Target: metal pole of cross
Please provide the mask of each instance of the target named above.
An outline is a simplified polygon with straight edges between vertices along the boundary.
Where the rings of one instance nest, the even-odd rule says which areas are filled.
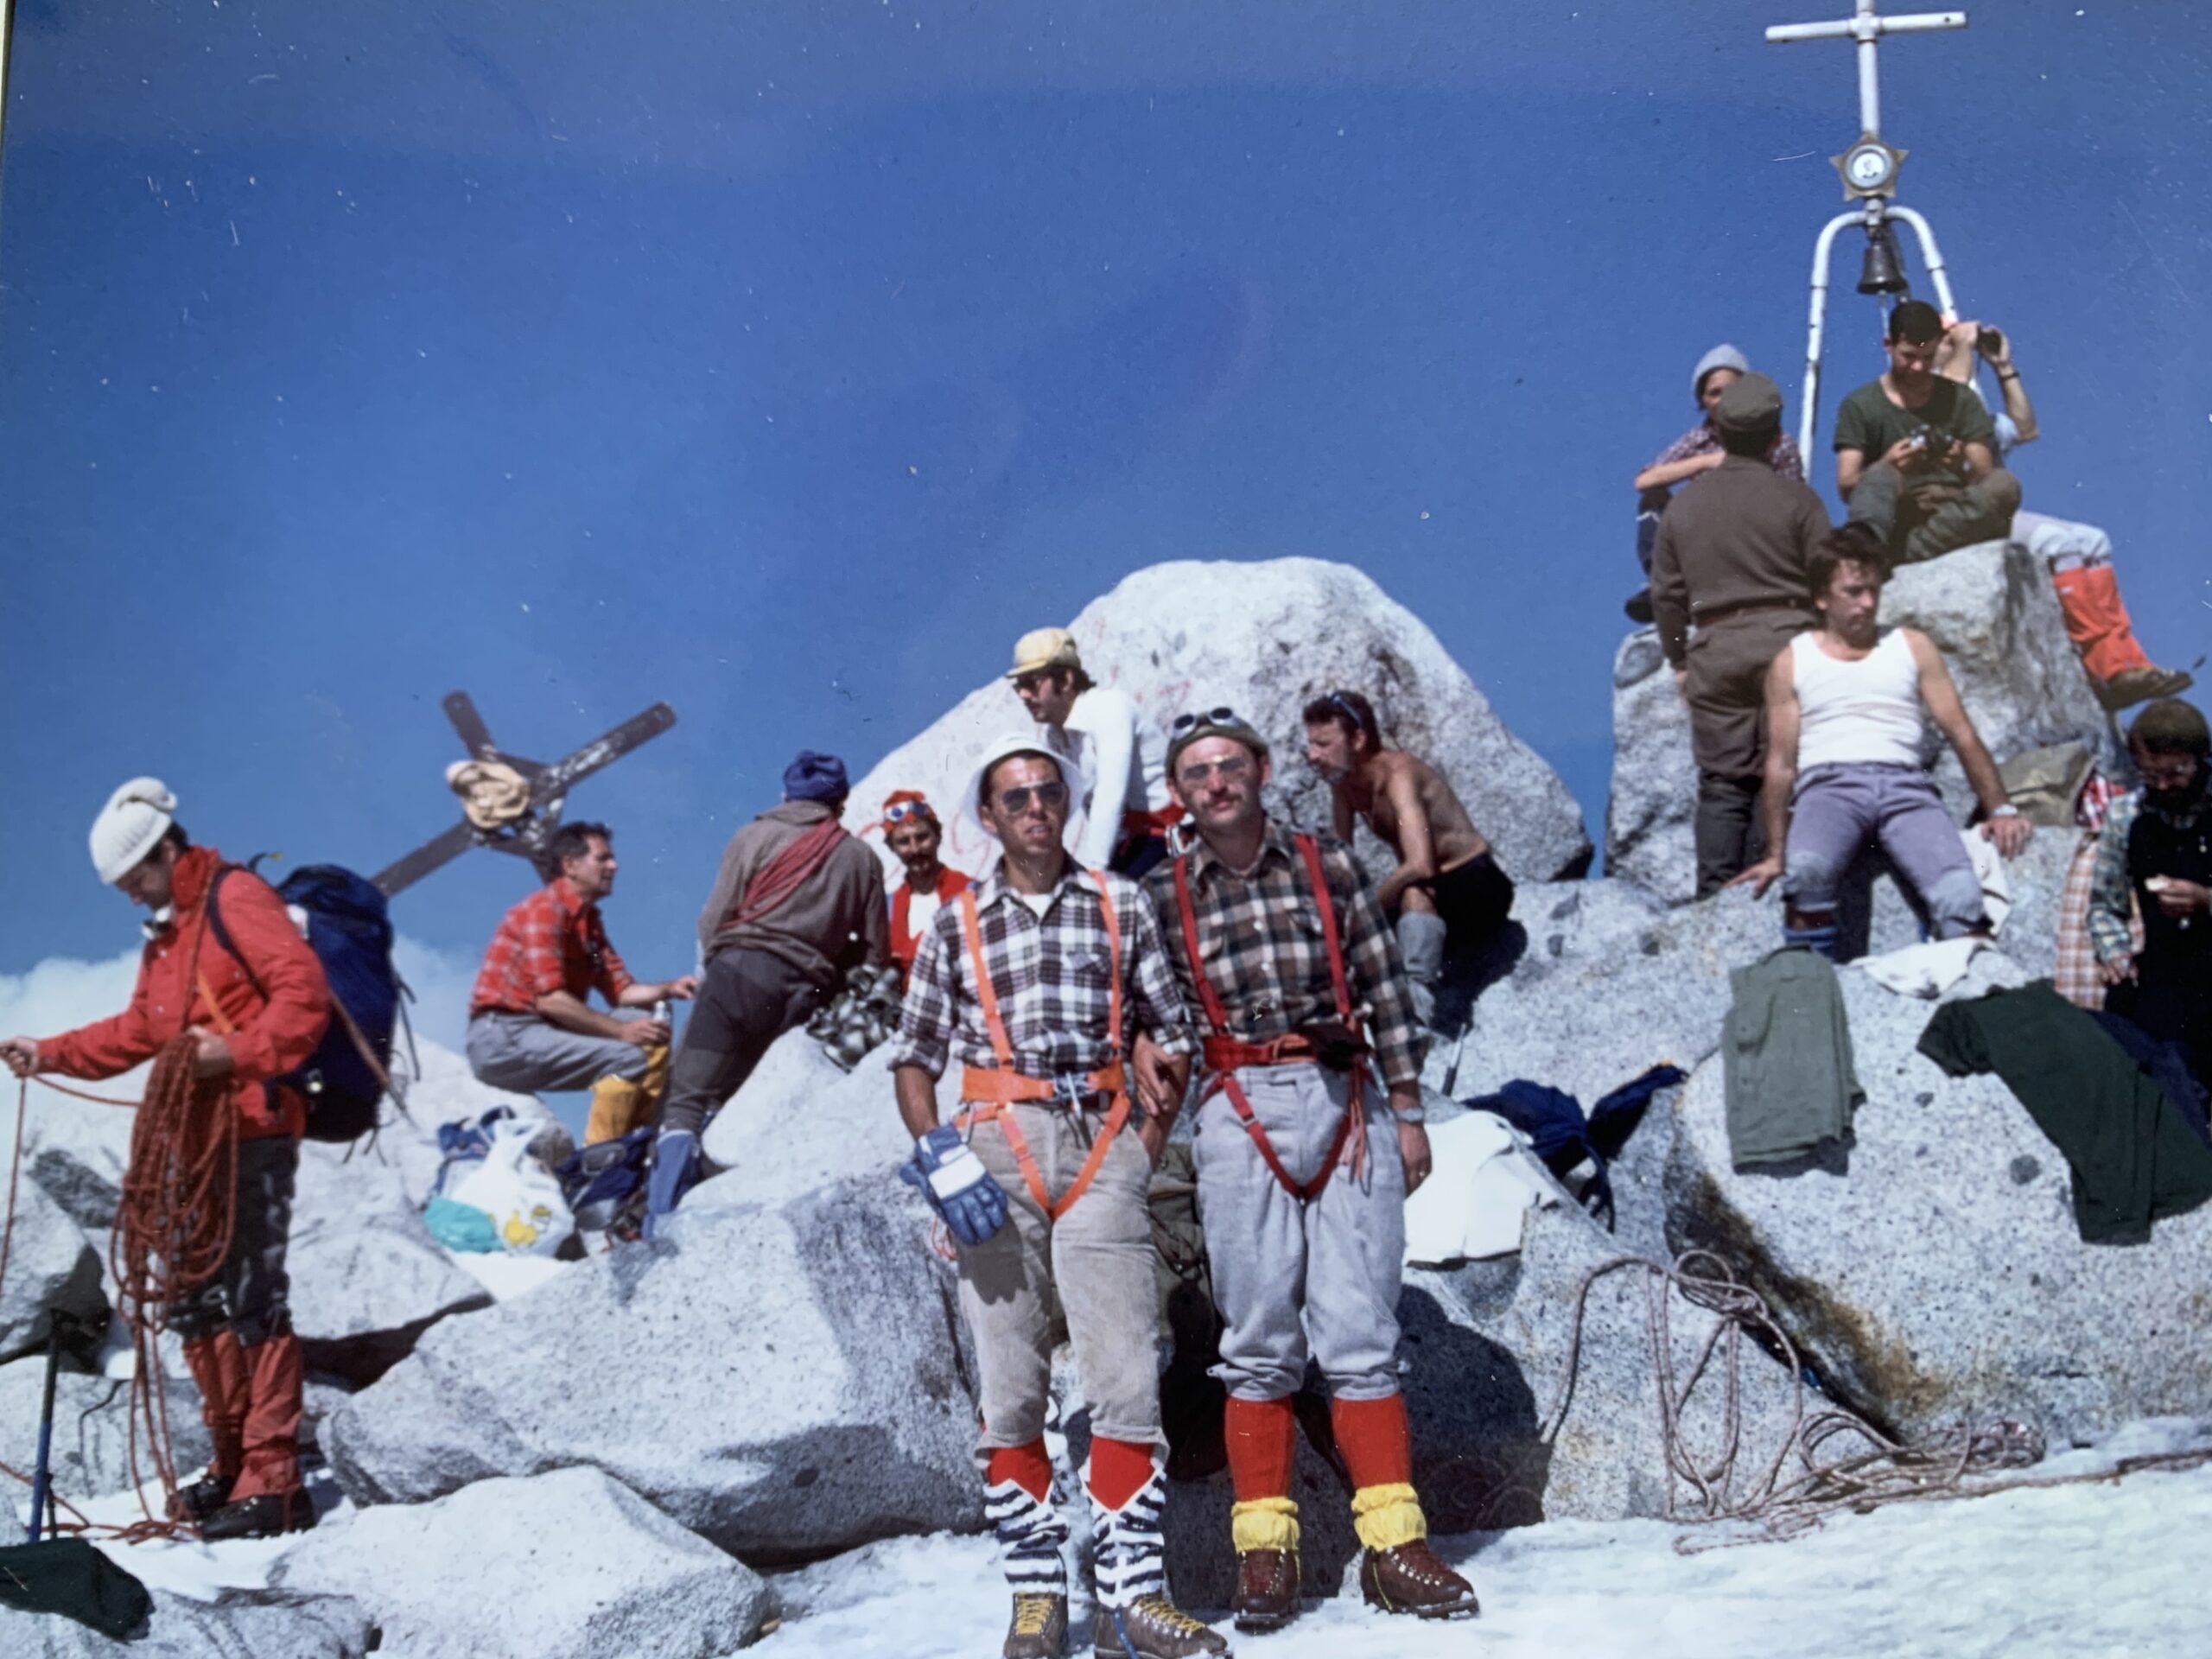
[[[1770,26],[1764,32],[1770,44],[1847,38],[1857,44],[1861,137],[1846,153],[1834,158],[1847,200],[1861,204],[1830,220],[1816,239],[1811,281],[1806,372],[1801,392],[1800,449],[1809,457],[1814,442],[1829,267],[1834,240],[1844,228],[1858,223],[1869,239],[1867,273],[1860,283],[1861,292],[1902,292],[1904,284],[1887,221],[1894,218],[1913,229],[1945,321],[1956,321],[1956,308],[1946,269],[1931,228],[1923,214],[1894,203],[1900,166],[1907,153],[1882,140],[1878,48],[1883,35],[1962,29],[1968,22],[1963,10],[1885,16],[1877,12],[1877,0],[1856,0],[1853,16],[1831,22]]]

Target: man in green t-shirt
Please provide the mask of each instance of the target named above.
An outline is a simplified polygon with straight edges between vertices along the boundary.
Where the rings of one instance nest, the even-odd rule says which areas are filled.
[[[1905,300],[1892,311],[1886,341],[1891,367],[1876,380],[1851,393],[1840,407],[1834,439],[1838,487],[1853,521],[1866,524],[1881,537],[1896,564],[1923,562],[1974,543],[2005,539],[2022,497],[2017,480],[1996,463],[1993,418],[1974,391],[1935,373],[1934,364],[1944,332],[1941,315],[1924,301]]]

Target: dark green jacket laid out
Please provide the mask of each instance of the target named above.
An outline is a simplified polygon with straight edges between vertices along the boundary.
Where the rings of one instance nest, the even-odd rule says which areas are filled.
[[[2154,1082],[2088,1013],[2062,999],[2046,980],[1940,1007],[1921,1038],[1919,1051],[1954,1077],[1993,1071],[2005,1083],[2069,1163],[2080,1236],[2089,1243],[2141,1239],[2156,1220],[2188,1211],[2212,1198],[2212,1154]]]
[[[1808,950],[1788,947],[1731,975],[1732,1005],[1725,1022],[1722,1046],[1726,1118],[1732,1164],[1738,1168],[1800,1160],[1849,1136],[1854,1109],[1866,1097],[1855,1075],[1850,1033],[1834,969],[1827,959]]]

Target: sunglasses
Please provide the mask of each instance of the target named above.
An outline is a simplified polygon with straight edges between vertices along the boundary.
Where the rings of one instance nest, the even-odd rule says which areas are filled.
[[[1043,689],[1059,671],[1052,669],[1040,669],[1027,671],[1014,677],[1013,683],[1018,693],[1031,693]]]
[[[1065,782],[1047,782],[1033,785],[1013,786],[995,791],[992,804],[997,810],[1016,815],[1027,812],[1033,800],[1048,810],[1063,807],[1068,800],[1068,790]]]
[[[1224,704],[1200,713],[1187,713],[1176,716],[1170,727],[1171,734],[1179,734],[1199,726],[1228,725],[1250,730],[1249,723]]]
[[[1249,754],[1238,753],[1211,762],[1192,761],[1179,766],[1175,779],[1179,787],[1201,788],[1217,777],[1225,782],[1247,775],[1254,763]]]
[[[883,821],[887,826],[894,825],[910,818],[918,818],[934,823],[935,816],[927,801],[907,801],[895,804],[886,808],[883,816]]]

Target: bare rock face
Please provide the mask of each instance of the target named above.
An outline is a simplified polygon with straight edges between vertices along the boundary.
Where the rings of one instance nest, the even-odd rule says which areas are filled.
[[[2134,1418],[2212,1412],[2212,1331],[2202,1288],[2212,1277],[2212,1208],[2159,1222],[2147,1243],[2084,1244],[2072,1217],[2067,1163],[2005,1084],[1993,1075],[1950,1078],[1916,1049],[1936,1003],[1900,998],[1848,969],[1840,974],[1859,1080],[1866,1092],[1847,1158],[1784,1173],[1734,1170],[1728,1152],[1721,1061],[1707,1060],[1680,1097],[1666,1191],[1669,1231],[1676,1246],[1709,1246],[1738,1265],[1839,1395],[1867,1417],[1911,1437],[2002,1418],[2033,1422],[2056,1445],[2100,1435]],[[2028,974],[2005,956],[1986,951],[1952,996],[2025,982]]]
[[[375,1624],[361,1605],[345,1598],[275,1592],[227,1591],[211,1602],[159,1590],[153,1592],[151,1612],[143,1630],[126,1641],[114,1641],[80,1624],[56,1615],[29,1613],[0,1605],[0,1650],[13,1659],[359,1659],[378,1649]]]
[[[92,1243],[69,1215],[34,1181],[23,1181],[17,1192],[4,1281],[0,1282],[0,1362],[44,1347],[48,1326],[46,1311],[55,1308],[96,1328],[106,1323],[108,1304],[102,1288],[102,1266]]]
[[[1923,631],[1942,652],[1979,734],[1999,762],[2033,747],[2073,741],[2088,742],[2111,768],[2120,758],[2114,727],[2098,703],[2065,632],[2063,615],[2041,559],[2011,543],[1989,542],[1900,569],[1885,590],[1882,622]],[[1637,884],[1669,905],[1688,903],[1694,894],[1694,861],[1691,828],[1696,790],[1688,715],[1652,631],[1628,635],[1617,655],[1614,673],[1615,757],[1606,835],[1606,872]],[[1957,760],[1931,724],[1923,748],[1948,803],[1962,823],[1974,803]],[[1878,930],[1873,949],[1885,948]]]
[[[755,1566],[802,1560],[895,1534],[979,1526],[982,1492],[972,1459],[976,1412],[956,1343],[948,1274],[926,1246],[923,1208],[891,1175],[826,1188],[780,1206],[684,1209],[664,1237],[581,1262],[527,1296],[434,1328],[407,1359],[340,1408],[321,1432],[325,1451],[344,1488],[361,1504],[425,1502],[485,1479],[588,1465],[620,1480],[686,1527]]]
[[[286,1554],[275,1574],[290,1591],[353,1597],[374,1608],[385,1650],[429,1659],[473,1659],[496,1653],[534,1656],[532,1659],[593,1659],[613,1654],[720,1656],[752,1643],[775,1605],[772,1592],[760,1577],[595,1469],[569,1468],[527,1478],[490,1478],[425,1504],[364,1509],[341,1525],[320,1528]]]
[[[134,1484],[130,1443],[130,1382],[123,1378],[64,1372],[56,1378],[56,1402],[50,1459],[54,1489],[65,1498],[77,1503],[130,1489]],[[0,1459],[28,1470],[38,1435],[45,1367],[43,1358],[26,1357],[0,1368],[0,1445],[11,1449]],[[165,1378],[167,1421],[177,1469],[189,1471],[204,1465],[212,1452],[197,1391],[188,1381]],[[137,1479],[152,1481],[156,1471],[149,1449],[142,1440],[137,1452]]]
[[[1329,823],[1328,790],[1302,760],[1304,703],[1334,689],[1358,690],[1374,699],[1386,741],[1424,756],[1444,772],[1516,879],[1548,880],[1584,869],[1592,852],[1578,808],[1553,768],[1507,730],[1475,685],[1422,622],[1351,566],[1295,558],[1250,563],[1176,562],[1140,570],[1086,607],[1071,625],[1094,679],[1128,692],[1142,715],[1165,728],[1180,714],[1227,704],[1254,724],[1273,745],[1275,778],[1268,799],[1280,816],[1305,825]],[[1007,682],[995,677],[873,769],[852,791],[856,813],[873,813],[893,788],[920,788],[946,812],[964,789],[976,755],[995,737],[1027,728],[1027,715]],[[977,825],[947,823],[946,861],[971,874],[985,868],[996,851]]]

